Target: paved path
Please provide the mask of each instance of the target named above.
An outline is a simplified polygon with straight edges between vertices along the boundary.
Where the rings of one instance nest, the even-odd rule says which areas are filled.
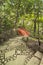
[[[9,39],[9,41],[4,43],[4,45],[0,46],[0,65],[43,65],[43,53],[42,53],[38,51],[36,51],[36,52],[32,50],[32,49],[27,47],[25,43],[22,41],[22,37],[15,37],[17,38]]]

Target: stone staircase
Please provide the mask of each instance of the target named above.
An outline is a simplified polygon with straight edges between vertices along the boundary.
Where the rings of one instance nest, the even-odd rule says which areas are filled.
[[[16,54],[11,55],[9,51],[10,56],[6,56],[6,58],[5,65],[43,65],[43,54],[42,53],[38,51],[34,53],[32,52],[34,51],[30,52],[27,54],[20,54],[20,53],[16,55]],[[13,52],[13,51],[12,50],[12,52]]]
[[[41,52],[37,51],[34,55],[30,60],[31,61],[27,61],[29,62],[25,65],[40,65],[42,61],[42,58],[43,54]]]
[[[43,53],[39,52],[38,50],[36,51],[32,50],[32,49],[27,47],[25,43],[24,41],[23,43],[22,39],[21,41],[22,37],[19,37],[11,39],[2,46],[0,46],[0,65],[43,65]]]

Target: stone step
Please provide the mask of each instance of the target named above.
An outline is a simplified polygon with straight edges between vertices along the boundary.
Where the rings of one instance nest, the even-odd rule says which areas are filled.
[[[34,56],[40,59],[40,61],[42,57],[42,53],[38,51],[37,51]]]
[[[30,49],[24,50],[23,50],[22,54],[20,50],[16,50],[14,49],[5,53],[5,64],[10,62],[11,61],[15,61],[15,58],[16,60],[18,55],[21,56],[25,56],[27,58],[27,55],[29,59],[31,58],[34,53],[34,51]],[[19,62],[19,57],[18,60]],[[25,61],[25,60],[24,59],[24,61]],[[22,61],[21,62],[22,64]],[[26,60],[26,62],[27,62],[27,61]],[[27,60],[28,60],[28,59],[27,59]]]
[[[17,60],[10,61],[7,63],[5,64],[8,65],[24,65],[24,63],[26,56],[24,55],[18,55],[16,59]]]
[[[43,65],[43,56],[40,64],[41,65]]]
[[[11,50],[13,51],[9,51],[5,53],[5,58],[6,58],[15,54],[15,50]]]
[[[34,52],[30,52],[26,58],[24,64],[25,65],[27,64],[34,54]]]
[[[14,50],[9,50],[9,51],[5,53],[5,58],[6,58],[15,54],[20,55],[28,55],[29,53],[30,56],[35,52],[30,49],[25,50],[21,51],[22,50],[18,50],[12,49]]]
[[[42,57],[42,53],[38,51],[37,51],[27,64],[28,65],[39,65],[40,62]]]

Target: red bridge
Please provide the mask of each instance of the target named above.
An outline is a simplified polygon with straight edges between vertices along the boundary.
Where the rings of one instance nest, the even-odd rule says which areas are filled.
[[[31,33],[25,30],[26,29],[19,28],[18,30],[18,34],[24,36],[29,36],[30,34]]]

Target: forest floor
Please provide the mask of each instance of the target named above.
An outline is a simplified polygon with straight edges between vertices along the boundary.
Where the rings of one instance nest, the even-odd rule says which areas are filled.
[[[31,41],[27,42],[27,43],[22,40],[22,36],[18,36],[20,37],[17,37],[10,39],[2,44],[1,46],[0,44],[0,65],[43,65],[43,53],[38,50],[34,50],[35,46],[38,46],[36,41],[36,45],[33,45],[32,41],[30,42]],[[28,47],[31,46],[33,48]],[[41,45],[42,47],[42,44]]]

